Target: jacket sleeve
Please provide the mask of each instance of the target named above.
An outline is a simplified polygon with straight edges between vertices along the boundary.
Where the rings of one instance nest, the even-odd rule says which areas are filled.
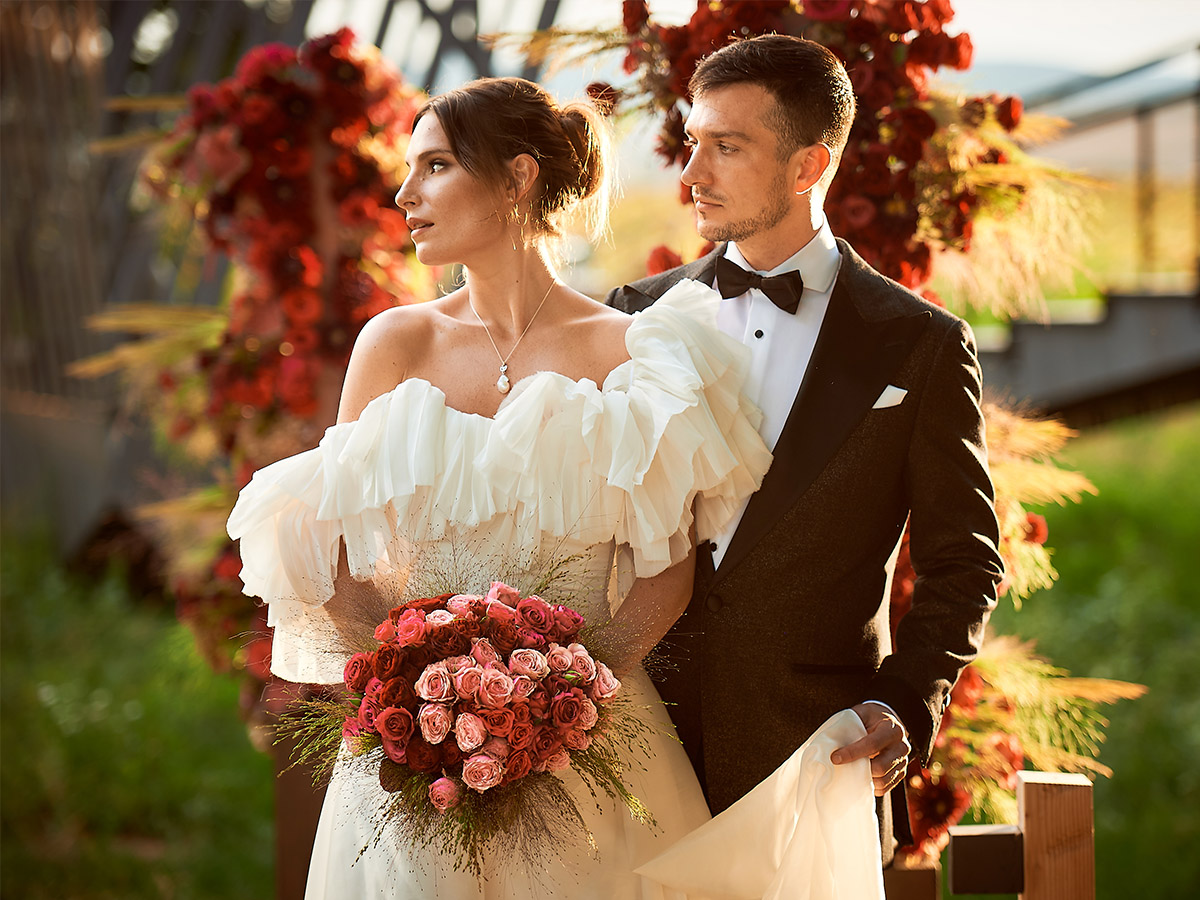
[[[972,332],[967,324],[955,319],[943,335],[920,400],[906,465],[910,507],[910,556],[916,577],[911,609],[900,622],[892,654],[883,660],[868,696],[891,704],[907,727],[912,745],[926,763],[957,674],[978,654],[988,617],[996,602],[996,588],[1003,575],[993,489],[987,465],[985,426],[981,409],[981,375]]]

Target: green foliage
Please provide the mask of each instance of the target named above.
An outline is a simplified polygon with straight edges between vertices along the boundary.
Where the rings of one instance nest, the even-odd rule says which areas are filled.
[[[992,621],[998,631],[1036,640],[1038,651],[1075,674],[1140,682],[1150,688],[1145,697],[1108,707],[1109,727],[1099,761],[1113,769],[1113,778],[1096,778],[1095,803],[1098,898],[1189,896],[1200,881],[1200,858],[1194,851],[1200,836],[1200,782],[1195,763],[1200,757],[1200,696],[1195,689],[1195,666],[1200,654],[1200,609],[1197,605],[1196,547],[1200,547],[1200,468],[1200,406],[1125,422],[1090,431],[1069,444],[1061,456],[1064,464],[1088,473],[1100,495],[1066,507],[1045,507],[1059,580],[1054,589],[1033,595],[1019,612],[1002,604]]]
[[[190,633],[168,610],[141,608],[132,601],[119,572],[92,584],[66,575],[45,540],[6,527],[2,551],[3,594],[2,679],[0,894],[16,898],[262,898],[272,894],[273,835],[271,761],[252,748],[238,716],[238,685],[234,679],[214,676],[197,656]]]

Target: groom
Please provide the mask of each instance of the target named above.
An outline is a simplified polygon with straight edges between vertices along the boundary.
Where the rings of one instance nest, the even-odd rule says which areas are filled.
[[[893,803],[879,803],[884,864],[893,858],[892,816],[902,842],[909,834],[902,784],[910,753],[926,761],[953,683],[980,645],[1002,572],[980,406],[980,372],[969,326],[871,269],[846,242],[832,236],[822,208],[854,118],[855,98],[843,64],[819,43],[774,34],[732,44],[701,61],[689,85],[694,99],[686,130],[692,154],[681,178],[692,191],[700,236],[721,243],[702,259],[613,291],[607,302],[630,312],[646,307],[684,277],[714,285],[723,296],[717,325],[751,348],[748,394],[765,412],[760,431],[775,457],[763,484],[727,531],[699,548],[693,601],[662,644],[672,663],[658,685],[716,815],[765,779],[832,714],[850,707],[862,718],[868,736],[833,753],[835,764],[869,757],[877,798],[891,793]],[[907,522],[916,581],[912,606],[892,643],[889,631],[889,592],[896,551]]]

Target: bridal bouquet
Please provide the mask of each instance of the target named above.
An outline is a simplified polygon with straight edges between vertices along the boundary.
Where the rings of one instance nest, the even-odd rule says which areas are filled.
[[[573,767],[596,797],[598,788],[625,805],[636,819],[652,824],[650,814],[623,784],[620,750],[647,727],[621,705],[621,682],[577,640],[586,622],[577,611],[494,581],[485,595],[446,593],[397,605],[374,630],[375,649],[353,654],[344,669],[345,700],[308,700],[284,724],[298,738],[300,759],[328,769],[340,755],[377,776],[384,798],[373,814],[377,838],[391,836],[423,844],[438,843],[456,858],[456,866],[479,874],[486,842],[502,834],[535,859],[571,834],[586,836],[586,828],[569,793],[554,773]]]

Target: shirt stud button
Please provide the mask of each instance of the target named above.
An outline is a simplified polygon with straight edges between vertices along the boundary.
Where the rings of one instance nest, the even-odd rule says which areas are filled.
[[[764,333],[760,328],[754,332],[756,338],[760,339],[764,337]]]

